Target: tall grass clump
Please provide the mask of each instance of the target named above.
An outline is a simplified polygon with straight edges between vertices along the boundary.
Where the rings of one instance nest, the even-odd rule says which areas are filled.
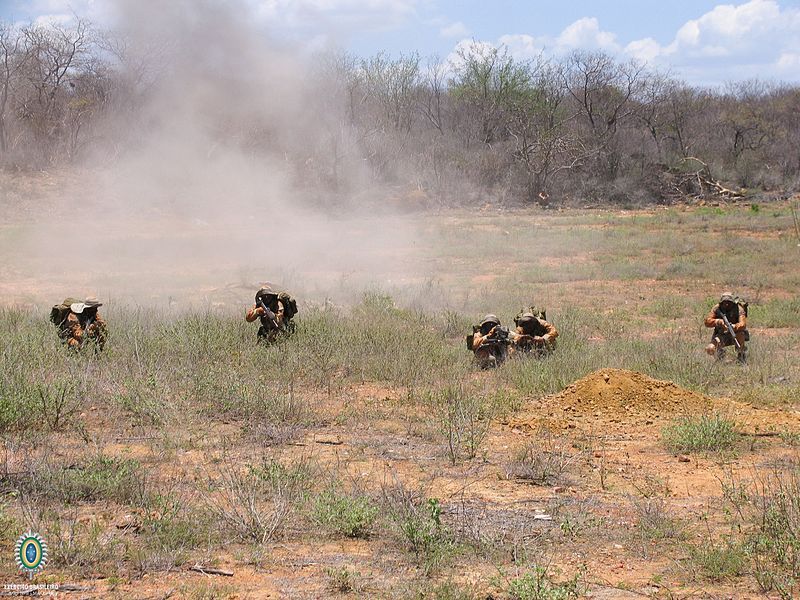
[[[719,414],[713,414],[696,417],[683,417],[662,430],[662,439],[667,448],[674,452],[716,452],[731,449],[739,438],[734,421]]]

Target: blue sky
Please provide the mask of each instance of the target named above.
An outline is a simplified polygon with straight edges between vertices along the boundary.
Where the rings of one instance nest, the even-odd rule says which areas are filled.
[[[338,45],[363,56],[383,50],[393,53],[417,51],[426,56],[436,54],[444,58],[472,40],[507,48],[518,58],[530,58],[541,52],[558,56],[577,48],[601,49],[624,59],[640,59],[698,85],[714,85],[733,80],[755,77],[800,83],[800,0],[634,0],[495,1],[415,0],[229,0],[230,8],[244,14],[255,26],[310,48]],[[0,0],[0,18],[9,21],[28,21],[38,19],[65,19],[72,11],[101,24],[113,23],[115,2],[130,2],[134,0]],[[184,3],[188,19],[198,3],[222,0],[137,0],[143,2]]]

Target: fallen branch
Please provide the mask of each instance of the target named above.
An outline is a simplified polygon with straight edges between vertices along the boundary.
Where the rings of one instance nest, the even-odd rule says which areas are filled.
[[[709,176],[703,176],[698,173],[698,179],[705,183],[709,187],[716,189],[718,194],[732,197],[739,198],[743,197],[743,194],[734,190],[729,189],[721,185],[720,183]]]
[[[233,571],[211,567],[203,566],[196,564],[188,568],[189,570],[209,575],[214,575],[230,577],[234,575]]]

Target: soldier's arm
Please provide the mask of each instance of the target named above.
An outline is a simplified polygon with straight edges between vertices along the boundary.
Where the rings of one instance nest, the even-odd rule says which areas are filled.
[[[740,304],[739,309],[739,319],[737,323],[733,325],[734,331],[738,332],[743,330],[746,328],[746,324],[747,318],[743,307]]]
[[[74,313],[70,312],[66,319],[65,326],[68,332],[70,338],[78,343],[82,340],[83,334],[83,329],[80,324],[78,317]]]
[[[485,336],[480,334],[480,332],[474,333],[473,342],[473,350],[476,350],[485,344],[485,340],[494,334],[496,327],[493,327]]]
[[[704,321],[705,326],[709,328],[713,328],[717,327],[721,325],[721,319],[717,319],[717,310],[719,305],[715,305],[711,310],[706,317]]]
[[[558,333],[554,325],[544,320],[540,319],[540,322],[546,330],[546,334],[542,336],[545,341],[550,341],[554,340],[558,337]]]
[[[282,325],[284,321],[284,317],[285,311],[283,303],[280,301],[278,301],[278,309],[275,315],[275,319],[278,325]]]
[[[245,317],[246,322],[252,322],[256,320],[260,316],[264,314],[263,309],[259,306],[255,305],[251,308],[247,310]]]
[[[525,334],[523,328],[518,326],[514,330],[509,332],[509,339],[512,343],[519,344],[524,342],[528,343],[532,342],[533,338],[529,334]]]
[[[486,336],[482,336],[479,332],[475,332],[473,336],[472,347],[473,351],[479,349],[483,344]]]

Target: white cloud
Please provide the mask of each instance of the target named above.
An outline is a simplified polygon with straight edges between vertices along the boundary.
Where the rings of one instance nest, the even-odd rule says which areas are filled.
[[[800,70],[800,52],[784,52],[779,56],[777,63],[777,69],[781,72],[785,72],[788,74],[792,74],[796,78]]]
[[[464,38],[470,35],[470,30],[462,21],[456,21],[440,29],[440,36],[447,38]]]
[[[397,28],[416,16],[419,0],[246,0],[255,10],[256,16],[270,26],[286,26],[300,29],[313,30],[332,27],[338,30],[365,30],[381,31]]]
[[[512,56],[522,59],[528,59],[533,58],[539,55],[545,50],[548,40],[544,38],[536,38],[532,36],[524,34],[518,34],[516,35],[505,35],[500,37],[498,41],[500,45],[507,47]]]
[[[669,66],[679,73],[689,73],[696,83],[718,83],[722,81],[752,77],[787,77],[795,81],[800,80],[800,70],[792,58],[800,53],[800,8],[788,7],[782,8],[777,0],[751,0],[737,5],[720,5],[696,19],[692,19],[679,28],[672,42],[663,46],[649,38],[632,42],[625,47],[625,53],[630,56],[660,66]]]
[[[114,3],[107,0],[36,0],[20,6],[20,15],[28,16],[35,24],[40,25],[57,24],[66,25],[72,22],[76,16],[101,25],[109,22]]]
[[[625,47],[624,52],[629,55],[643,62],[653,62],[662,52],[662,48],[658,42],[651,37],[631,42]]]
[[[576,49],[601,50],[623,59],[633,58],[657,67],[666,68],[693,84],[716,85],[728,80],[738,80],[755,77],[767,78],[772,77],[796,82],[800,81],[800,6],[781,6],[778,0],[750,0],[734,5],[722,4],[695,19],[689,20],[678,29],[669,43],[663,44],[650,36],[634,40],[622,46],[613,32],[603,30],[598,18],[586,17],[575,21],[555,36],[537,36],[523,33],[503,35],[492,45],[507,47],[511,54],[520,59],[531,59],[542,53],[562,55]]]
[[[580,49],[599,49],[611,52],[616,52],[620,50],[620,46],[616,43],[616,37],[613,33],[601,30],[598,19],[593,17],[586,17],[576,21],[565,28],[557,38],[556,43],[557,47],[563,50]]]
[[[557,54],[565,54],[577,49],[585,49],[604,50],[611,53],[617,53],[621,51],[621,46],[617,43],[615,34],[601,29],[598,19],[593,17],[579,19],[568,26],[557,36],[534,36],[527,34],[510,34],[501,36],[497,41],[497,46],[505,46],[514,57],[521,59],[529,59],[534,58],[545,52]]]

